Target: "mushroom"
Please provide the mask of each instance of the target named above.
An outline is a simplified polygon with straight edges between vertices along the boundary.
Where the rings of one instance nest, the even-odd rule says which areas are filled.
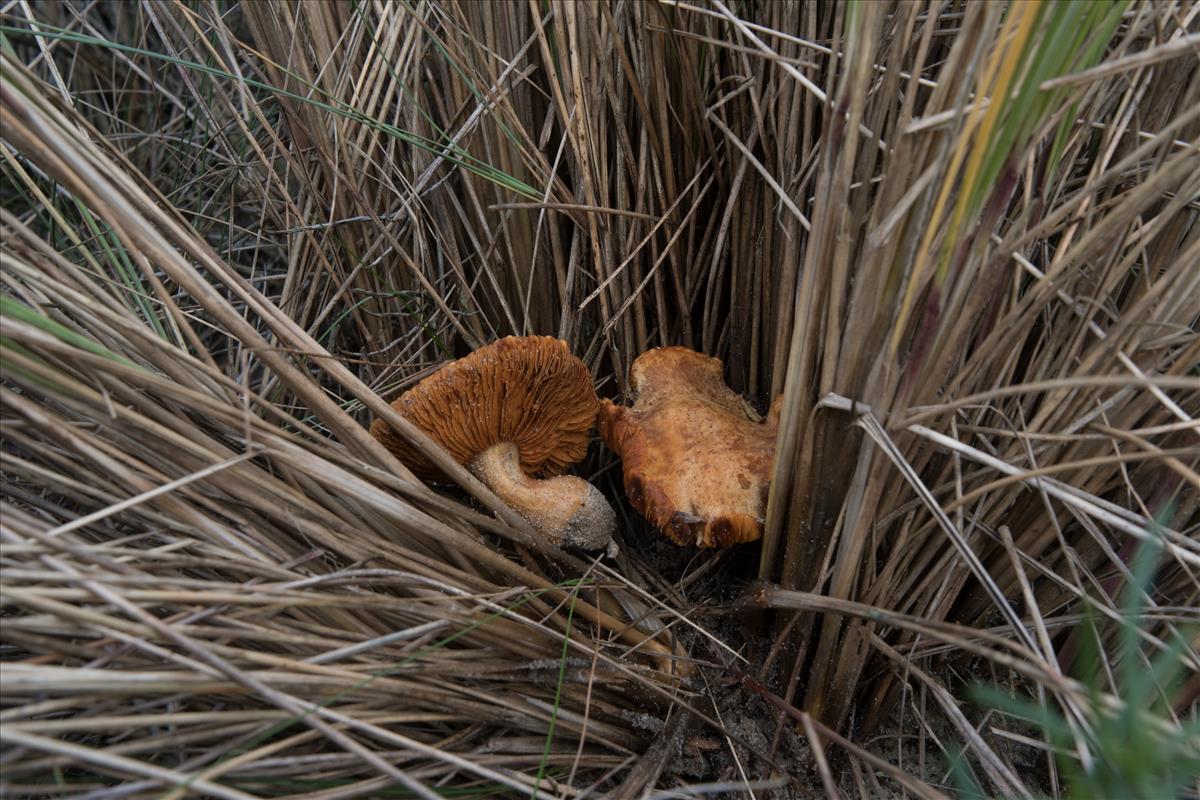
[[[616,552],[612,537],[616,523],[614,511],[600,492],[584,479],[560,474],[585,455],[599,402],[586,366],[568,350],[565,342],[552,337],[506,337],[445,366],[415,385],[392,403],[394,409],[425,432],[531,524],[551,544],[593,550],[607,547],[610,556]],[[369,433],[424,479],[445,479],[438,469],[381,419],[374,420]]]
[[[726,546],[761,538],[780,411],[778,400],[764,420],[722,381],[722,361],[683,347],[667,347],[650,350],[634,360],[629,375],[636,402],[632,407],[623,407],[602,399],[598,422],[602,439],[622,459],[626,492],[631,504],[678,545],[693,543],[700,547]]]

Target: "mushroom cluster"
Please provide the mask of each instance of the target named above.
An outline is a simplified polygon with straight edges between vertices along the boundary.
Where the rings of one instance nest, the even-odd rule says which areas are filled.
[[[597,397],[587,368],[558,338],[531,336],[503,338],[439,369],[395,400],[392,408],[420,428],[523,517],[551,544],[614,552],[615,513],[603,495],[587,481],[561,473],[585,456],[591,429],[598,419],[601,438],[622,459],[625,488],[631,505],[676,543],[718,548],[761,538],[779,419],[778,400],[764,420],[723,382],[721,361],[683,347],[658,348],[640,355],[631,366],[630,381],[636,403],[628,408]],[[444,478],[438,469],[380,418],[371,425],[371,434],[423,479]]]
[[[439,369],[391,403],[394,409],[426,433],[531,524],[533,528],[553,545],[616,551],[611,539],[617,522],[611,506],[596,488],[581,478],[560,474],[584,457],[599,404],[587,367],[567,349],[566,343],[553,337],[532,336],[503,338]],[[375,419],[369,432],[420,477],[434,480],[445,476],[383,420]]]
[[[679,346],[650,350],[637,358],[631,366],[630,381],[636,403],[630,408],[602,400],[598,426],[603,440],[623,461],[624,483],[630,504],[675,542],[713,548],[759,539],[762,534],[781,406],[777,400],[764,421],[722,379],[722,361]]]

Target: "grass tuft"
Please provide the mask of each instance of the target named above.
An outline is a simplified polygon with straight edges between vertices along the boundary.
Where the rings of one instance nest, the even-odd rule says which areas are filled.
[[[917,2],[335,2],[115,3],[0,3],[0,615],[0,765],[5,795],[86,797],[645,796],[1099,796],[1104,792],[1200,794],[1196,779],[1200,523],[1200,12],[1187,1],[953,3]],[[597,444],[582,468],[621,508],[620,557],[600,564],[546,546],[482,484],[389,410],[388,401],[446,361],[506,334],[556,334],[587,362],[603,395],[628,401],[630,363],[650,347],[682,344],[723,359],[727,382],[760,410],[782,396],[780,432],[762,542],[722,553],[674,549],[624,504],[618,463]],[[450,476],[452,485],[426,486],[365,432],[382,415]],[[979,705],[966,701],[975,684],[997,687]]]

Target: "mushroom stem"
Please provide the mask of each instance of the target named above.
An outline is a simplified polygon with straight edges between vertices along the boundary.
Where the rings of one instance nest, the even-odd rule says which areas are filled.
[[[536,531],[556,546],[569,546],[592,550],[608,547],[610,556],[614,551],[611,540],[616,524],[615,513],[601,493],[588,482],[574,476],[559,476],[543,480],[530,477],[521,469],[519,448],[513,442],[504,442],[490,447],[470,461],[468,468],[502,500],[528,520]]]

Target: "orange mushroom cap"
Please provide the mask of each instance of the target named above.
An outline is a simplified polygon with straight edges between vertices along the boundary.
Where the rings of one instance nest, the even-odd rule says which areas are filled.
[[[623,407],[602,399],[599,420],[600,434],[608,446],[622,458],[626,491],[631,504],[675,543],[717,548],[761,538],[778,426],[779,408],[775,405],[764,421],[757,418],[741,398],[722,381],[722,361],[680,346],[650,350],[635,359],[629,374],[636,401],[632,407]]]
[[[570,352],[565,342],[550,336],[509,337],[485,346],[445,366],[415,385],[392,403],[394,409],[423,430],[459,462],[465,464],[494,445],[510,441],[519,448],[521,469],[528,475],[540,477],[558,475],[585,456],[599,401],[586,366]],[[375,419],[369,432],[420,477],[427,479],[445,477],[382,419]]]

